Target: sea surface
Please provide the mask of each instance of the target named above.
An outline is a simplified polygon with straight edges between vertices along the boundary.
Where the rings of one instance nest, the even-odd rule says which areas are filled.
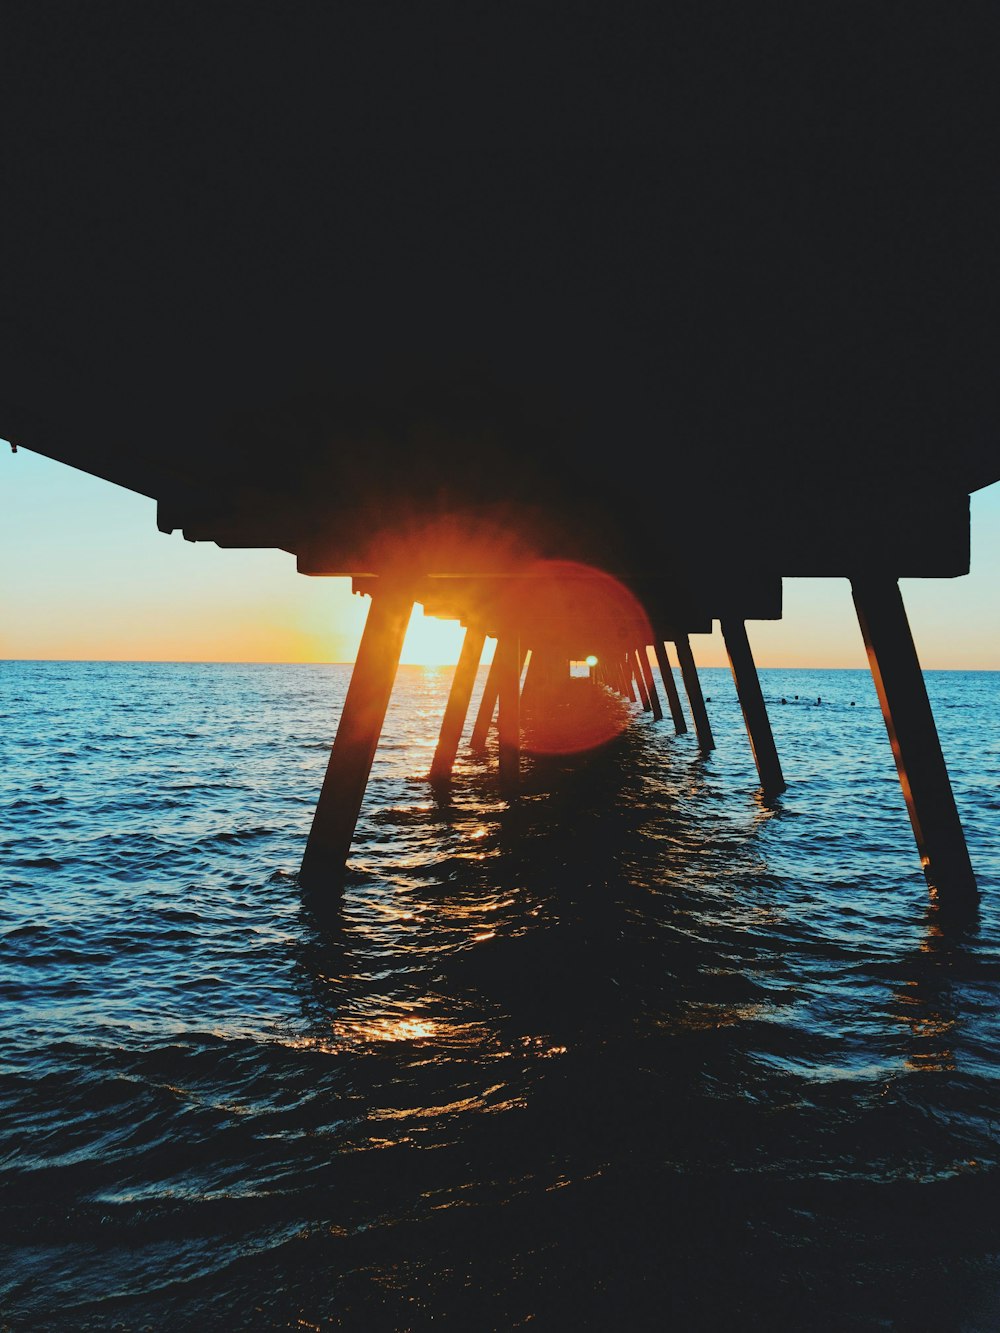
[[[718,748],[709,755],[637,706],[623,735],[583,757],[525,758],[521,795],[509,800],[497,786],[495,747],[477,757],[463,743],[450,794],[435,796],[426,779],[452,670],[402,667],[361,817],[339,916],[319,920],[303,902],[296,875],[350,671],[346,666],[1,662],[0,676],[0,1329],[17,1331],[356,1329],[971,1330],[1000,1330],[1000,672],[927,672],[927,683],[983,897],[978,917],[954,921],[930,903],[871,680],[865,671],[761,671],[789,790],[764,804],[729,672],[701,672]]]

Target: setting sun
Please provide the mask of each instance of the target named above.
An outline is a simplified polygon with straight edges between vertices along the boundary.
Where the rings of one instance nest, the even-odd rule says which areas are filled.
[[[438,619],[424,615],[423,605],[417,603],[414,608],[405,639],[400,660],[402,664],[429,666],[446,665],[455,665],[458,660],[466,631],[458,621]],[[488,639],[482,661],[490,661],[493,641]]]

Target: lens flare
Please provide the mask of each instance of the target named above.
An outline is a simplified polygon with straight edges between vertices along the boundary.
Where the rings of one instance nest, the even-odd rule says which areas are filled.
[[[647,613],[631,590],[609,574],[578,562],[543,560],[525,567],[511,586],[504,619],[518,627],[522,649],[529,648],[531,654],[522,692],[522,717],[525,751],[538,754],[569,754],[588,750],[608,742],[620,733],[632,715],[620,695],[596,685],[592,677],[571,675],[570,662],[612,662],[654,640]]]

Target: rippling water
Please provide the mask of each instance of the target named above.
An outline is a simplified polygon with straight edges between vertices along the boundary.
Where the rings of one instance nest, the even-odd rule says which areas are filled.
[[[928,685],[984,899],[978,919],[962,927],[937,918],[928,898],[870,677],[865,672],[762,671],[789,791],[764,807],[728,671],[702,673],[718,747],[709,757],[640,710],[623,737],[586,758],[526,762],[522,796],[509,804],[497,789],[494,764],[461,752],[450,801],[436,801],[425,780],[452,671],[402,668],[359,827],[339,926],[317,923],[302,907],[295,876],[349,675],[347,667],[2,662],[1,670],[0,1132],[0,1326],[14,1330],[668,1328],[1000,1329],[1000,848],[1000,673],[928,673]]]

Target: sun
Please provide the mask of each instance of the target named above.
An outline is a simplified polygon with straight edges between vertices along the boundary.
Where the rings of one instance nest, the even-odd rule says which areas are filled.
[[[466,629],[456,620],[444,620],[426,616],[422,604],[416,603],[414,608],[402,649],[401,664],[428,666],[455,665],[458,661]]]

